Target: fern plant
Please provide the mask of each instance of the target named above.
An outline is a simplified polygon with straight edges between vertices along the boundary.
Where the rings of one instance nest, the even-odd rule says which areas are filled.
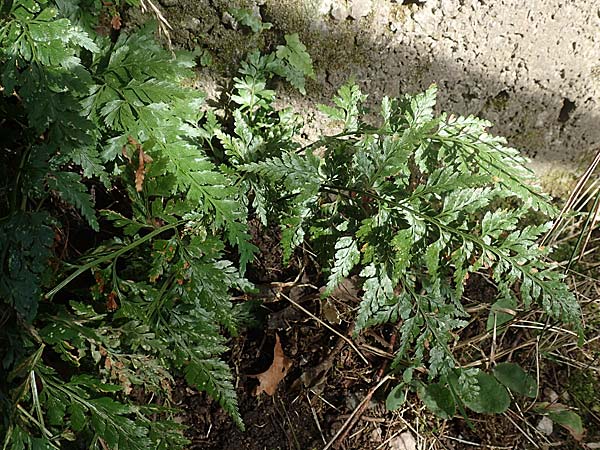
[[[249,241],[247,224],[248,197],[228,168],[219,168],[214,148],[205,145],[207,136],[220,128],[214,112],[203,104],[204,94],[185,85],[193,78],[194,53],[166,51],[155,39],[150,26],[130,34],[119,32],[114,20],[111,36],[96,33],[99,15],[108,13],[94,3],[17,0],[3,4],[0,17],[0,60],[3,64],[1,109],[4,128],[12,130],[3,150],[2,207],[0,254],[3,272],[0,290],[7,313],[1,318],[14,324],[3,331],[2,375],[9,381],[2,388],[4,448],[59,447],[72,439],[92,448],[180,448],[187,444],[180,427],[172,422],[171,395],[175,374],[181,373],[189,384],[211,395],[243,429],[230,369],[220,357],[227,349],[227,336],[236,334],[241,323],[230,299],[231,293],[253,288],[242,276],[256,249]],[[270,55],[252,54],[237,82],[239,96],[252,99],[247,110],[242,99],[236,115],[253,112],[253,101],[262,108],[265,97],[255,95],[261,88],[263,74],[282,77],[303,91],[305,76],[312,76],[311,62],[296,34],[291,36]],[[77,259],[68,256],[70,225],[83,228],[94,240]],[[284,113],[271,133],[294,134]],[[129,398],[133,393],[158,399],[149,405],[137,405]],[[263,114],[254,118],[265,128],[271,119]]]
[[[490,321],[497,325],[507,319],[498,312],[538,302],[551,318],[578,324],[578,305],[536,241],[549,225],[529,225],[531,211],[550,216],[556,212],[537,188],[522,156],[486,131],[489,123],[472,117],[434,116],[435,86],[421,95],[383,100],[380,124],[365,121],[364,95],[353,83],[342,87],[332,106],[321,107],[344,130],[303,147],[297,142],[303,119],[289,109],[276,109],[272,80],[279,76],[303,94],[307,78],[314,77],[311,60],[297,35],[290,35],[270,54],[250,53],[234,81],[229,103],[216,110],[204,104],[204,94],[189,87],[195,54],[165,51],[147,28],[128,34],[114,28],[109,36],[95,32],[102,9],[92,2],[13,0],[0,7],[1,125],[3,131],[0,240],[2,323],[2,357],[0,397],[4,448],[83,446],[94,448],[182,448],[187,442],[172,420],[171,395],[174,376],[181,373],[189,384],[209,393],[242,428],[231,371],[221,357],[227,350],[227,337],[238,333],[242,321],[231,301],[231,293],[253,289],[243,275],[256,254],[246,222],[251,215],[281,228],[284,259],[289,260],[302,244],[320,249],[320,260],[327,269],[326,296],[347,276],[359,275],[363,294],[355,331],[383,323],[396,324],[401,341],[393,369],[404,369],[402,386],[414,386],[434,409],[450,416],[455,405],[485,412],[492,407],[482,401],[504,377],[460,368],[450,348],[468,318],[463,299],[465,281],[475,272],[489,279],[497,288]],[[414,368],[427,368],[428,382],[412,378]],[[69,229],[84,229],[88,243],[69,235]],[[153,399],[142,405],[132,401],[132,394]],[[246,26],[265,29],[241,14]]]
[[[535,301],[550,318],[579,327],[580,315],[578,303],[563,281],[563,275],[546,259],[547,251],[536,242],[550,228],[550,221],[534,224],[534,214],[551,218],[556,212],[546,196],[536,187],[534,174],[525,166],[526,160],[503,139],[488,134],[489,122],[476,118],[434,113],[436,86],[419,95],[382,100],[380,123],[373,125],[364,120],[364,96],[354,83],[341,87],[331,106],[321,106],[322,111],[344,128],[335,136],[326,136],[306,147],[282,146],[279,154],[262,157],[257,150],[252,155],[262,159],[237,165],[241,178],[269,186],[254,190],[255,197],[262,197],[266,189],[277,193],[267,202],[274,206],[283,237],[281,242],[287,257],[302,243],[318,249],[320,258],[330,268],[324,295],[330,295],[343,279],[355,273],[361,281],[362,299],[356,320],[355,333],[377,324],[395,324],[400,342],[391,368],[404,371],[402,386],[427,387],[412,377],[415,368],[424,368],[430,384],[447,406],[446,417],[455,406],[466,404],[478,412],[499,412],[507,407],[508,395],[492,376],[475,369],[462,370],[451,350],[460,330],[470,323],[463,296],[467,279],[476,273],[493,283],[498,295],[491,299],[490,327],[499,326],[508,319],[499,310],[530,309]],[[493,392],[499,395],[496,407],[484,402]],[[250,133],[244,140],[255,143],[259,138]]]
[[[254,252],[246,227],[246,206],[233,183],[234,178],[218,169],[200,146],[203,94],[182,84],[192,77],[193,54],[167,52],[154,38],[150,29],[109,37],[93,32],[95,8],[79,9],[75,3],[17,0],[3,4],[0,17],[1,105],[3,130],[10,130],[2,152],[2,209],[0,254],[3,272],[0,287],[4,307],[3,321],[13,325],[2,329],[2,377],[9,381],[1,387],[3,448],[58,447],[71,439],[93,448],[180,448],[186,444],[179,427],[169,420],[173,373],[181,372],[190,384],[212,395],[242,428],[230,368],[218,357],[227,350],[225,332],[235,335],[239,325],[229,293],[252,288],[242,275]],[[98,242],[76,259],[61,254],[69,247],[68,224],[82,228]],[[268,62],[297,83],[303,82],[293,63],[294,47],[281,46]],[[120,204],[99,211],[93,197],[114,197],[113,185],[122,187]],[[159,403],[135,406],[128,395],[139,389],[145,395],[153,394]],[[227,260],[226,254],[236,257],[240,270]]]

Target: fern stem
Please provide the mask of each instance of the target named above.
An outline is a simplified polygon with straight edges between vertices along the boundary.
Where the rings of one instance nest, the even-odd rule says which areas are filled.
[[[334,141],[337,139],[347,137],[365,135],[371,135],[378,134],[381,130],[377,128],[373,127],[366,127],[353,131],[344,131],[337,134],[333,135],[324,136],[317,140],[311,143],[301,147],[295,150],[295,153],[300,154],[311,148],[316,147],[317,148],[326,144],[330,141]]]
[[[124,254],[168,230],[175,229],[186,221],[179,221],[173,224],[166,225],[151,232],[130,244],[116,251],[109,254],[93,260],[79,268],[50,291],[43,298],[48,300],[54,298],[52,297],[84,272],[105,262],[107,262]]]
[[[495,175],[487,167],[492,167],[507,176],[507,178],[520,185],[528,191],[533,196],[544,199],[542,195],[521,180],[517,178],[504,167],[494,162],[493,158],[486,159],[480,154],[479,149],[476,145],[470,142],[456,138],[450,137],[440,137],[438,134],[429,138],[433,141],[436,141],[440,143],[449,142],[456,144],[457,149],[462,150],[462,146],[468,147],[475,152],[472,154],[479,160],[478,167],[486,172],[490,175]],[[534,174],[530,169],[524,166],[518,161],[510,155],[503,154],[512,160],[518,166],[523,167],[531,173]],[[485,145],[489,145],[476,137],[471,135],[468,136]],[[500,183],[505,186],[510,189],[511,188],[504,183]],[[500,152],[497,148],[496,150]]]
[[[155,320],[157,328],[161,320],[164,320],[161,314],[161,311],[164,305],[165,301],[165,294],[167,290],[171,287],[175,279],[175,275],[173,272],[169,277],[163,284],[157,296],[148,306],[148,311],[146,317],[149,323]],[[165,327],[169,324],[165,321]]]
[[[24,212],[25,210],[27,196],[21,192],[22,188],[22,177],[24,169],[26,162],[29,158],[31,149],[29,146],[24,152],[20,161],[18,170],[17,171],[14,184],[15,184],[14,190],[10,196],[10,210],[12,214],[19,209]],[[21,200],[20,205],[17,205],[19,193],[22,197]]]
[[[459,237],[465,241],[469,241],[477,245],[480,249],[490,252],[500,259],[508,261],[510,265],[518,270],[524,277],[528,278],[540,287],[542,292],[546,291],[546,283],[537,275],[526,270],[510,256],[503,253],[493,246],[487,244],[482,240],[472,234],[464,232],[456,228],[451,227],[443,223],[435,218],[414,209],[402,202],[397,202],[392,209],[400,209],[410,213],[446,232]],[[330,185],[322,185],[322,189],[327,192],[328,191],[346,196],[351,197],[343,191],[355,192],[358,194],[369,196],[380,201],[385,201],[389,202],[390,200],[381,197],[374,193],[353,188],[342,187]]]

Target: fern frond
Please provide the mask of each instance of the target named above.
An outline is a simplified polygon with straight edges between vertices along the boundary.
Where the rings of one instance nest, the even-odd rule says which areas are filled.
[[[0,296],[30,323],[37,313],[38,303],[41,298],[41,286],[44,272],[48,269],[48,261],[51,255],[51,247],[54,237],[54,232],[50,226],[52,222],[48,214],[44,212],[37,213],[18,213],[0,221],[0,252],[2,265],[6,268],[0,280]]]
[[[207,392],[211,397],[215,399],[224,410],[230,414],[240,429],[244,430],[244,425],[242,421],[233,384],[233,377],[228,366],[222,361],[215,359],[204,359],[192,358],[185,369],[185,373],[186,381],[200,390]]]
[[[334,264],[331,271],[326,288],[323,294],[325,296],[330,295],[343,279],[348,276],[353,267],[360,261],[360,253],[356,242],[350,235],[339,238],[335,245],[336,253],[335,252]]]
[[[110,183],[109,178],[107,173],[96,148],[84,147],[78,147],[72,149],[68,154],[70,160],[82,168],[84,177],[89,178],[95,177],[101,180],[105,187],[109,187]]]
[[[391,280],[387,274],[385,268],[372,263],[363,269],[359,276],[366,278],[363,284],[364,292],[357,317],[355,326],[357,332],[375,323],[383,323],[378,321],[388,317],[393,320],[398,317],[399,313],[396,305],[399,303],[394,297],[394,287]]]
[[[74,206],[79,210],[90,226],[94,231],[98,231],[99,227],[91,197],[85,185],[81,183],[81,177],[75,173],[69,172],[57,172],[48,177],[47,181],[50,189],[56,191],[64,201]]]
[[[358,130],[360,117],[365,111],[363,104],[367,97],[361,92],[359,87],[356,84],[351,83],[342,85],[337,93],[337,96],[333,98],[333,102],[338,107],[333,107],[325,105],[319,105],[319,110],[324,113],[332,119],[344,122],[344,130],[348,132],[354,132]]]
[[[320,185],[320,174],[319,172],[320,162],[319,158],[311,154],[304,156],[298,155],[294,153],[285,153],[280,157],[275,157],[261,162],[246,164],[239,166],[241,170],[252,173],[259,174],[273,181],[278,181],[283,180],[286,188],[292,191],[300,189],[300,195],[304,198],[317,192]]]
[[[296,33],[289,35],[285,35],[286,45],[281,45],[277,47],[276,55],[280,62],[274,69],[274,72],[285,79],[303,94],[306,94],[305,85],[305,77],[315,78],[311,57],[306,51],[306,47],[300,42],[298,34]]]

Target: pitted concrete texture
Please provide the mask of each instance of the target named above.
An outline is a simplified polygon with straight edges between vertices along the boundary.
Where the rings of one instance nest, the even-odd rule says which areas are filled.
[[[468,1],[440,0],[428,1],[404,20],[392,21],[397,30],[390,42],[390,48],[396,49],[403,45],[417,49],[416,60],[433,63],[424,71],[422,80],[411,80],[401,85],[402,90],[421,88],[431,80],[440,84],[440,98],[444,109],[483,116],[496,124],[495,131],[508,137],[511,142],[533,157],[538,166],[571,164],[583,152],[600,142],[600,78],[594,73],[600,62],[600,3],[596,0],[536,0],[525,2],[516,0]],[[400,75],[403,70],[399,67],[394,73]]]
[[[543,171],[575,165],[582,154],[600,144],[600,2],[595,0],[427,0],[423,2],[382,0],[179,0],[161,0],[168,18],[176,29],[175,41],[183,44],[198,43],[211,51],[226,64],[234,65],[250,47],[280,42],[282,33],[298,32],[315,62],[317,81],[309,85],[307,98],[290,92],[284,101],[296,106],[310,117],[317,114],[311,105],[327,101],[342,83],[354,76],[375,107],[383,95],[393,96],[421,91],[434,82],[439,85],[439,106],[441,110],[462,114],[474,114],[496,123],[492,131],[507,137],[510,144],[521,149],[534,160],[534,166]],[[275,26],[261,36],[251,36],[221,19],[231,6],[247,7]]]

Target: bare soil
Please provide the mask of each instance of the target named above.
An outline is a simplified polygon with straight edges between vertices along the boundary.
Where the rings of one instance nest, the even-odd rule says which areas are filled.
[[[259,288],[264,319],[258,326],[244,330],[239,337],[232,339],[228,362],[235,371],[240,410],[247,430],[240,431],[214,400],[181,384],[174,396],[184,413],[182,420],[188,426],[187,435],[192,442],[190,449],[217,450],[239,449],[256,450],[320,450],[326,448],[349,450],[484,449],[573,449],[584,448],[556,424],[552,436],[542,435],[536,428],[541,416],[528,412],[491,416],[470,414],[468,421],[460,415],[446,422],[429,413],[417,396],[410,393],[403,409],[391,413],[385,409],[385,396],[394,387],[393,380],[385,383],[376,391],[372,390],[388,371],[388,365],[393,352],[393,328],[386,326],[368,330],[352,340],[354,347],[349,344],[357,299],[351,281],[331,299],[322,300],[312,282],[318,286],[321,281],[316,265],[306,270],[307,261],[297,261],[283,268],[277,243],[279,239],[277,232],[262,229],[258,223],[253,223],[253,236],[262,253],[248,273]],[[280,339],[285,354],[294,364],[272,397],[263,393],[254,395],[258,381],[252,376],[265,371],[271,365],[276,334]],[[535,357],[535,346],[526,345],[531,339],[531,331],[515,329],[498,338],[500,358],[519,362],[530,370]],[[568,394],[568,375],[551,364],[543,363],[540,367],[542,380],[539,401],[558,401],[552,396]],[[490,348],[490,338],[479,339],[485,332],[485,319],[483,315],[463,331],[461,342],[471,339],[474,343],[464,348],[465,360],[478,359],[473,355]],[[486,303],[495,297],[496,290],[479,277],[473,276],[464,294],[470,303]],[[355,423],[340,436],[335,436],[370,392],[371,397]],[[418,447],[403,447],[398,437],[403,433],[411,433]],[[516,399],[523,411],[532,404]],[[595,420],[590,415],[582,415],[587,420]],[[303,266],[305,275],[297,275]],[[588,442],[597,434],[586,436]]]

